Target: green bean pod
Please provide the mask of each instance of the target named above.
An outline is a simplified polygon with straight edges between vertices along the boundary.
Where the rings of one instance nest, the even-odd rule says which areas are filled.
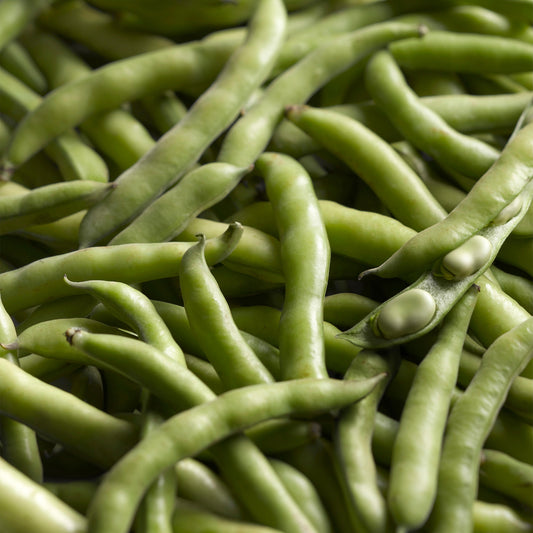
[[[2,449],[2,457],[22,473],[38,483],[41,483],[43,478],[43,469],[38,447],[35,433],[33,430],[17,421],[7,417],[1,417],[0,422]],[[0,341],[4,343],[12,340],[16,335],[15,326],[12,320],[6,312],[0,298]],[[15,351],[9,351],[2,346],[0,349],[0,358],[4,359],[16,365],[19,365],[19,361]]]
[[[390,52],[382,51],[371,58],[365,72],[365,83],[376,104],[384,110],[392,122],[405,138],[430,155],[440,164],[473,179],[478,179],[485,173],[498,157],[499,153],[495,148],[473,137],[464,135],[453,129],[436,113],[422,104],[419,98],[409,87],[399,67]]]
[[[209,270],[204,257],[205,240],[201,238],[199,243],[193,247],[184,255],[180,268],[180,285],[185,308],[191,329],[198,339],[203,351],[215,368],[225,385],[230,388],[273,381],[273,377],[259,360],[241,335],[231,316],[230,308]]]
[[[290,157],[266,152],[257,160],[256,167],[264,178],[268,195],[270,199],[280,236],[282,268],[285,280],[285,292],[279,332],[280,363],[282,379],[291,379],[299,377],[326,377],[323,332],[320,326],[323,320],[323,302],[329,272],[330,252],[328,239],[310,177],[298,163]]]
[[[476,480],[481,448],[502,405],[513,378],[519,374],[531,357],[533,349],[533,319],[529,319],[517,326],[494,342],[484,355],[481,367],[465,392],[454,404],[447,425],[439,469],[439,479],[436,499],[429,522],[434,531],[469,531],[472,527],[472,506],[474,502],[477,485]]]
[[[111,189],[109,184],[86,180],[78,181],[62,182],[45,186],[23,193],[0,198],[0,234],[12,232],[29,226],[48,223],[78,212],[89,207],[102,199]]]
[[[361,525],[361,531],[365,531],[375,533],[387,531],[391,524],[386,502],[378,487],[376,467],[371,448],[371,444],[375,413],[386,386],[398,362],[392,356],[386,357],[381,356],[377,353],[363,350],[354,360],[344,377],[348,379],[356,379],[367,378],[385,372],[389,375],[388,379],[379,384],[368,396],[342,412],[337,426],[337,430],[334,441],[349,495],[356,514]]]
[[[417,230],[427,227],[429,221],[438,222],[445,216],[446,212],[434,198],[420,179],[391,147],[358,122],[333,112],[305,106],[292,106],[287,109],[286,117],[309,134],[335,155],[348,164],[374,191],[388,209],[403,223]],[[416,202],[418,209],[411,208],[411,202]]]
[[[118,282],[97,280],[90,280],[78,282],[70,281],[65,275],[65,281],[69,286],[85,292],[101,302],[109,308],[111,312],[123,320],[134,329],[141,339],[157,348],[170,358],[184,363],[184,355],[182,350],[176,342],[152,303],[145,295],[136,289],[126,284]]]
[[[151,204],[132,222],[108,243],[112,245],[138,242],[162,242],[171,240],[183,231],[188,223],[200,213],[224,198],[252,168],[244,169],[223,163],[210,163],[193,170],[187,174],[174,186],[158,198]]]
[[[264,0],[259,3],[251,22],[248,39],[231,57],[213,85],[197,99],[185,117],[171,130],[164,135],[148,153],[119,177],[113,195],[88,212],[80,228],[80,239],[82,246],[87,246],[108,237],[135,217],[159,195],[176,182],[197,160],[216,137],[226,129],[236,117],[247,98],[263,81],[270,69],[280,46],[285,26],[284,4],[278,0]],[[153,177],[147,182],[145,178],[148,171]]]
[[[437,340],[419,365],[402,412],[398,433],[394,442],[391,464],[388,497],[389,506],[397,526],[407,530],[422,527],[431,511],[436,494],[440,452],[452,391],[456,382],[462,346],[477,296],[477,288],[472,288],[456,305],[445,318]],[[413,475],[417,483],[412,483]]]
[[[0,458],[0,468],[1,472],[0,479],[0,526],[2,530],[16,533],[24,531],[29,528],[33,531],[39,531],[43,533],[83,533],[87,531],[87,522],[84,516],[64,503],[44,487],[28,478],[15,468],[8,464],[5,460]]]
[[[75,290],[64,283],[64,275],[74,281],[93,279],[112,280],[133,283],[174,276],[178,275],[179,263],[183,255],[193,244],[172,242],[173,243],[158,243],[130,244],[113,247],[94,247],[46,258],[41,261],[31,263],[24,267],[0,275],[0,288],[6,308],[10,313],[64,296],[75,294]],[[218,262],[229,253],[242,234],[242,227],[230,226],[225,233],[213,239],[208,240],[206,244],[206,256],[209,263]]]
[[[488,228],[492,222],[506,206],[511,203],[524,190],[523,202],[527,203],[531,196],[526,188],[531,179],[533,168],[533,159],[530,154],[533,141],[533,123],[519,130],[507,144],[497,161],[476,183],[467,195],[445,219],[422,231],[414,237],[384,263],[377,268],[370,271],[385,277],[402,276],[415,271],[420,271],[430,266],[433,262],[461,244],[484,227]]]
[[[440,70],[444,70],[456,72],[497,73],[510,73],[530,71],[533,60],[533,44],[521,42],[516,39],[506,37],[487,35],[457,33],[446,31],[432,31],[417,39],[405,39],[401,43],[391,44],[389,49],[396,60],[402,66],[415,69],[424,68],[434,69],[436,64]]]
[[[246,387],[229,391],[211,402],[192,408],[169,419],[150,435],[144,439],[110,470],[99,487],[88,512],[88,531],[92,533],[113,531],[117,533],[126,532],[131,522],[137,504],[147,486],[160,472],[180,459],[193,455],[213,443],[242,429],[265,420],[294,413],[307,414],[327,411],[354,402],[369,393],[383,376],[356,382],[343,382],[327,379],[306,379]],[[114,512],[117,498],[121,503],[122,513]],[[157,454],[152,453],[154,449],[158,450]],[[248,405],[244,411],[242,405]]]

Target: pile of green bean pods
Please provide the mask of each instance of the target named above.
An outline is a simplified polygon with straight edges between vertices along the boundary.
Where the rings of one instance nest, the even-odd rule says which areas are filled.
[[[0,533],[533,533],[533,0],[0,0]]]

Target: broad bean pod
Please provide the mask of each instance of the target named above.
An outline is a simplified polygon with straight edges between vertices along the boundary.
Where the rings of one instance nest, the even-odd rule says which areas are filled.
[[[460,204],[440,222],[422,231],[414,237],[384,263],[371,271],[384,277],[401,276],[414,271],[420,271],[431,266],[434,261],[459,245],[482,228],[489,226],[505,207],[511,203],[530,182],[533,171],[532,145],[533,141],[533,123],[518,131],[506,146],[500,156],[491,167],[477,182]],[[498,191],[497,196],[494,191]]]
[[[437,64],[439,69],[457,72],[487,72],[492,74],[505,73],[526,72],[530,70],[533,59],[533,44],[521,42],[514,39],[497,36],[432,31],[418,39],[406,39],[398,44],[392,44],[388,49],[401,66],[412,68],[427,68],[432,69]]]
[[[125,169],[133,164],[152,147],[155,142],[151,135],[141,122],[134,119],[132,115],[121,109],[115,109],[106,113],[100,113],[92,116],[84,121],[80,126],[82,131],[87,134],[93,144],[116,163],[120,169]],[[45,75],[51,87],[56,88],[66,83],[74,81],[90,74],[91,69],[79,56],[75,54],[60,40],[50,33],[34,30],[26,33],[20,39]]]
[[[446,317],[437,339],[418,367],[413,383],[409,391],[402,413],[398,432],[393,446],[390,474],[389,487],[387,496],[391,512],[398,527],[406,529],[415,529],[422,526],[430,514],[436,494],[441,444],[445,430],[451,395],[457,379],[461,351],[477,296],[477,288],[472,288],[454,307]],[[412,484],[413,474],[417,482]]]
[[[100,201],[112,188],[109,184],[88,180],[67,182],[60,182],[33,189],[29,191],[0,198],[0,234],[8,233],[35,225],[49,223],[83,210]]]
[[[414,92],[409,88],[402,72],[389,51],[381,51],[370,59],[365,72],[365,84],[376,104],[384,110],[397,129],[410,141],[433,157],[441,165],[456,171],[472,179],[478,179],[485,173],[498,157],[499,153],[495,148],[473,137],[461,134],[448,125],[438,114],[422,104]]]
[[[14,0],[8,0],[2,2],[0,10],[0,49],[15,38],[22,32],[26,25],[35,19],[41,11],[42,11],[51,3],[50,0],[24,0],[20,1]]]
[[[445,216],[446,212],[430,193],[422,181],[390,146],[369,130],[355,120],[320,109],[301,106],[287,108],[286,117],[309,134],[335,155],[348,164],[374,191],[387,208],[394,214],[397,220],[414,229],[419,230],[427,227],[429,221],[438,222]],[[416,202],[417,210],[411,209],[412,202]]]
[[[518,196],[521,215],[514,213],[512,217],[503,224],[488,226],[462,245],[441,258],[432,269],[423,274],[412,284],[379,306],[366,317],[343,334],[342,337],[364,347],[382,347],[411,340],[429,331],[436,326],[471,285],[477,281],[493,262],[502,243],[528,209],[531,202],[530,184]]]
[[[88,212],[80,228],[80,245],[84,247],[106,238],[132,220],[156,197],[180,179],[185,171],[196,162],[213,140],[227,128],[236,117],[247,98],[263,81],[272,66],[281,44],[286,20],[283,3],[278,0],[265,0],[260,2],[249,26],[248,38],[230,57],[214,83],[197,99],[184,118],[161,138],[151,150],[117,179],[114,194]],[[146,172],[151,172],[151,181],[145,181]]]
[[[209,270],[204,255],[205,239],[200,235],[200,241],[184,254],[179,270],[180,284],[185,309],[190,326],[204,352],[227,387],[232,388],[255,384],[273,382],[273,377],[260,361],[240,333],[232,318],[229,306]],[[204,335],[206,328],[209,333]]]
[[[390,22],[374,25],[328,41],[306,56],[272,82],[263,95],[233,126],[226,136],[219,152],[218,160],[241,166],[251,165],[267,145],[276,126],[282,118],[285,106],[307,101],[318,89],[335,75],[354,64],[362,64],[363,59],[373,51],[380,48],[392,40],[403,38],[408,35],[417,35],[418,26]]]
[[[69,180],[85,179],[99,181],[107,181],[109,173],[107,166],[101,156],[86,143],[73,131],[66,128],[62,134],[53,139],[43,147],[48,155],[56,162],[64,179]],[[0,69],[0,109],[17,121],[24,117],[29,112],[37,107],[42,100],[40,96],[5,70]],[[2,158],[3,173],[8,175],[14,172],[13,166],[6,159],[7,155]]]
[[[101,302],[114,314],[126,322],[138,334],[141,339],[159,349],[167,356],[184,364],[184,353],[174,339],[152,303],[143,293],[124,283],[110,281],[88,280],[79,282],[71,281],[65,277],[65,282],[70,286],[85,292]]]
[[[179,497],[176,502],[176,507],[173,519],[173,533],[200,533],[208,528],[219,533],[281,533],[280,530],[240,520],[231,519],[222,515],[212,512],[204,507],[194,504]]]
[[[112,280],[132,283],[178,275],[179,263],[183,255],[193,244],[173,242],[165,243],[130,244],[113,247],[93,247],[56,256],[51,256],[39,262],[34,262],[24,267],[0,275],[0,285],[6,309],[11,312],[29,307],[64,296],[75,294],[75,290],[63,282],[64,274],[74,281],[93,279]],[[231,226],[227,233],[206,243],[206,255],[209,262],[218,262],[227,254],[240,238],[242,230]],[[229,248],[225,247],[227,243],[233,243]]]
[[[84,516],[63,502],[40,484],[31,480],[0,457],[0,525],[4,531],[22,532],[27,528],[44,533],[86,533],[87,522]]]
[[[176,81],[178,72],[182,81],[185,79],[192,83],[205,79],[206,72],[212,72],[214,63],[217,72],[220,64],[225,61],[234,49],[234,43],[225,48],[220,45],[214,48],[213,53],[205,53],[200,45],[177,45],[171,49],[147,53],[140,56],[107,65],[83,78],[69,83],[58,88],[47,96],[21,124],[17,138],[23,137],[20,142],[13,138],[7,156],[9,161],[16,166],[20,165],[49,142],[69,128],[78,125],[90,116],[99,112],[112,110],[124,103],[154,92],[175,88],[180,83]],[[148,66],[152,72],[152,76],[145,76]],[[195,72],[201,64],[202,74]],[[60,121],[53,119],[58,116],[65,117]],[[34,120],[39,126],[31,125]]]
[[[43,467],[39,452],[36,435],[34,431],[25,425],[17,421],[7,417],[0,418],[1,439],[3,452],[2,453],[3,458],[22,473],[38,483],[41,483],[43,478]],[[6,312],[0,298],[0,342],[5,343],[11,341],[16,334],[15,326],[11,318]],[[0,358],[4,359],[16,365],[19,365],[18,357],[15,351],[8,351],[5,347],[0,347]]]
[[[362,530],[375,533],[387,531],[391,524],[386,502],[378,487],[376,466],[371,447],[372,435],[375,415],[380,401],[386,387],[397,367],[398,361],[394,353],[383,357],[374,352],[364,350],[357,355],[343,378],[348,379],[356,379],[367,378],[385,372],[389,375],[387,380],[383,380],[368,396],[342,412],[337,427],[334,441],[349,495]]]
[[[353,402],[369,393],[383,376],[357,382],[342,382],[326,379],[307,379],[263,385],[245,387],[225,393],[212,402],[192,408],[169,419],[150,435],[133,448],[123,460],[116,463],[99,487],[88,511],[88,531],[94,533],[112,530],[117,533],[127,532],[136,505],[147,486],[160,472],[180,459],[194,454],[222,438],[263,420],[293,413],[312,413],[334,409]],[[117,497],[122,503],[122,512],[118,515],[114,510]],[[243,402],[249,406],[245,412],[241,409]],[[155,446],[160,451],[157,455],[152,453]],[[210,421],[205,425],[201,420]]]
[[[482,445],[501,406],[513,378],[520,373],[531,357],[533,349],[533,318],[524,322],[495,341],[484,355],[482,366],[461,398],[456,401],[452,409],[442,450],[442,456],[439,468],[439,479],[436,500],[430,519],[430,524],[435,531],[443,531],[472,530],[472,508],[475,498],[476,485],[475,481]]]
[[[502,452],[487,449],[482,451],[480,466],[480,482],[501,493],[505,494],[527,506],[531,506],[532,498],[531,494],[533,485],[533,466],[524,463],[513,458]]]
[[[267,194],[271,202],[276,223],[280,236],[282,269],[285,281],[285,291],[279,331],[280,365],[282,379],[291,379],[301,377],[327,377],[325,363],[323,331],[320,326],[323,320],[323,301],[327,284],[330,260],[330,248],[325,227],[310,177],[302,166],[290,157],[279,154],[264,152],[257,161],[256,166],[265,181]],[[301,263],[305,255],[306,261]]]
[[[36,431],[61,444],[92,463],[105,468],[112,464],[132,446],[137,437],[137,430],[133,424],[114,417],[89,405],[70,394],[33,377],[4,359],[0,359],[0,364],[5,381],[1,391],[0,410],[3,414],[14,418],[31,427]]]
[[[107,364],[112,363],[115,369],[138,382],[165,401],[174,411],[212,401],[216,398],[213,392],[185,368],[145,343],[132,339],[128,339],[129,349],[125,349],[124,340],[114,335],[104,335],[90,334],[78,328],[69,328],[67,337],[72,346],[80,349],[93,358]],[[231,488],[253,515],[266,523],[297,531],[302,527],[306,527],[307,521],[275,474],[265,458],[250,440],[241,436],[237,436],[216,445],[211,451]]]
[[[111,245],[139,242],[163,242],[171,240],[182,232],[192,219],[225,197],[252,168],[241,168],[228,164],[215,162],[206,164],[189,172],[176,184],[153,202],[123,230],[113,237],[109,243]]]
[[[218,475],[211,469],[203,463],[193,458],[188,458],[177,462],[174,468],[179,488],[180,497],[200,505],[210,511],[226,518],[241,519],[244,517],[244,511],[231,493],[228,487]]]
[[[23,46],[18,41],[11,41],[0,53],[0,66],[12,74],[36,92],[41,94],[47,91],[47,83],[46,79]]]
[[[301,471],[285,462],[278,459],[271,459],[271,463],[274,468],[293,497],[299,504],[315,527],[316,531],[322,533],[327,533],[331,531],[331,525],[327,513],[313,484]]]

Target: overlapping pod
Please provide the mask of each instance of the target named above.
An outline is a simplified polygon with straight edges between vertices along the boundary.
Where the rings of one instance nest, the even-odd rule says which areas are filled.
[[[526,194],[523,198],[532,198],[526,188],[530,182],[533,169],[533,123],[525,126],[512,137],[497,160],[483,176],[479,179],[466,196],[446,218],[422,231],[414,237],[380,266],[369,271],[384,277],[401,277],[409,273],[422,271],[450,251],[484,228],[488,227],[513,200],[524,190]],[[496,189],[499,195],[493,194]]]
[[[306,414],[338,408],[352,403],[368,394],[384,376],[380,375],[373,379],[357,381],[344,381],[325,379],[305,379],[246,387],[227,392],[212,402],[195,407],[173,417],[144,439],[110,471],[100,486],[88,512],[89,530],[96,533],[113,530],[117,533],[126,532],[130,526],[137,505],[145,489],[160,472],[180,459],[194,454],[213,443],[246,427],[267,419],[294,413]],[[121,514],[115,512],[116,498],[123,502]],[[151,453],[156,448],[160,453]],[[145,457],[141,462],[138,456]],[[244,411],[242,405],[248,405]]]

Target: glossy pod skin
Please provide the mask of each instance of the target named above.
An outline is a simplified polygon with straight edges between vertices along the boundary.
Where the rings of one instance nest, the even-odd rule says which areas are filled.
[[[83,533],[87,531],[87,522],[84,516],[66,504],[41,485],[28,478],[0,457],[0,493],[1,497],[0,516],[0,525],[4,531],[22,532],[25,528],[46,533]],[[28,512],[29,507],[32,511]]]
[[[497,149],[475,138],[461,134],[449,126],[439,115],[423,105],[412,89],[409,88],[402,72],[389,51],[382,51],[371,58],[365,72],[365,84],[377,105],[382,108],[399,131],[416,146],[426,152],[445,168],[450,167],[460,173],[475,180],[482,176],[500,155]]]
[[[415,529],[424,524],[431,511],[437,488],[438,460],[453,388],[456,382],[462,346],[477,296],[478,288],[472,288],[448,314],[440,331],[437,340],[418,367],[414,381],[409,391],[400,421],[399,430],[395,440],[392,455],[388,495],[390,509],[397,525],[407,529]],[[411,481],[413,474],[418,479],[414,485]]]
[[[278,0],[265,0],[259,3],[256,11],[250,22],[248,38],[232,55],[211,87],[198,98],[183,119],[163,136],[150,151],[134,165],[124,172],[115,182],[117,186],[106,202],[102,202],[88,212],[80,228],[81,247],[88,246],[107,238],[134,218],[156,197],[173,184],[195,163],[209,145],[231,124],[250,95],[262,82],[272,66],[282,41],[286,17],[283,3]],[[145,176],[148,171],[153,178],[147,183]]]
[[[372,271],[384,277],[401,276],[409,272],[418,271],[428,267],[434,261],[465,241],[480,229],[490,224],[507,205],[511,203],[530,181],[533,170],[533,158],[531,157],[533,141],[533,123],[519,130],[509,142],[496,162],[478,181],[464,199],[444,220],[422,231],[379,267]],[[499,195],[493,194],[496,189]]]
[[[372,189],[399,221],[416,230],[420,230],[428,226],[428,221],[434,223],[445,217],[446,212],[429,192],[421,180],[391,147],[359,122],[329,111],[302,106],[292,106],[286,109],[286,117],[351,167]],[[420,209],[413,210],[411,207],[411,202],[416,202]]]
[[[406,39],[400,44],[392,44],[389,49],[396,60],[402,66],[412,68],[430,68],[437,63],[441,70],[457,72],[488,72],[492,74],[503,73],[526,72],[530,70],[533,59],[533,45],[529,43],[523,43],[516,40],[497,36],[463,34],[448,32],[431,31],[419,39]]]
[[[75,282],[95,278],[121,281],[131,283],[177,275],[182,254],[194,244],[172,242],[174,243],[157,243],[131,244],[114,247],[94,247],[47,258],[38,263],[34,262],[25,267],[2,274],[0,278],[0,284],[6,308],[11,312],[76,292],[63,282],[64,275]],[[242,228],[233,227],[219,239],[209,240],[206,245],[206,255],[217,262],[231,249],[226,247],[227,239],[235,244],[240,239]]]
[[[529,360],[533,349],[533,319],[530,318],[495,341],[485,354],[480,369],[461,398],[456,401],[450,415],[439,468],[439,478],[436,501],[429,521],[435,531],[470,530],[472,522],[471,507],[474,503],[476,487],[475,472],[478,467],[482,445],[501,406],[513,378],[521,372]]]
[[[323,320],[323,302],[327,284],[330,260],[330,248],[325,227],[310,177],[302,166],[291,158],[280,154],[264,152],[257,161],[256,167],[264,178],[267,192],[273,207],[274,216],[280,236],[282,268],[285,280],[285,296],[280,321],[279,339],[281,379],[290,379],[306,377],[326,377],[325,354],[323,335],[320,325]],[[306,260],[302,262],[304,255]]]
[[[179,234],[193,218],[225,197],[252,168],[241,168],[223,163],[210,163],[193,170],[187,174],[173,187],[158,198],[131,223],[110,241],[110,245],[138,242],[163,242],[171,240]]]
[[[41,483],[43,478],[43,468],[40,456],[35,432],[25,425],[21,424],[15,420],[4,416],[0,419],[1,439],[3,451],[2,455],[4,459],[26,476],[38,483]],[[5,343],[10,342],[16,335],[15,326],[11,318],[6,312],[0,298],[0,342]],[[20,365],[16,351],[12,351],[0,346],[0,358],[4,359],[16,365]]]
[[[193,454],[223,437],[266,419],[295,412],[303,414],[337,408],[365,396],[383,378],[379,375],[376,379],[357,382],[332,382],[328,379],[309,379],[246,387],[225,393],[212,402],[193,408],[170,419],[135,447],[123,461],[117,463],[100,486],[88,512],[88,531],[94,533],[112,530],[118,533],[127,531],[136,505],[146,487],[160,471],[185,457]],[[121,514],[114,513],[116,497],[123,501]],[[246,412],[241,409],[243,403],[248,405]],[[159,454],[151,453],[158,448]],[[210,420],[207,425],[202,420]],[[274,388],[278,392],[272,395]]]
[[[205,239],[200,235],[200,241],[184,255],[179,272],[182,295],[187,316],[190,326],[205,354],[215,368],[227,388],[235,388],[253,384],[273,382],[273,377],[260,361],[240,333],[231,316],[230,308],[210,272],[204,258]],[[206,327],[210,335],[202,334]]]

